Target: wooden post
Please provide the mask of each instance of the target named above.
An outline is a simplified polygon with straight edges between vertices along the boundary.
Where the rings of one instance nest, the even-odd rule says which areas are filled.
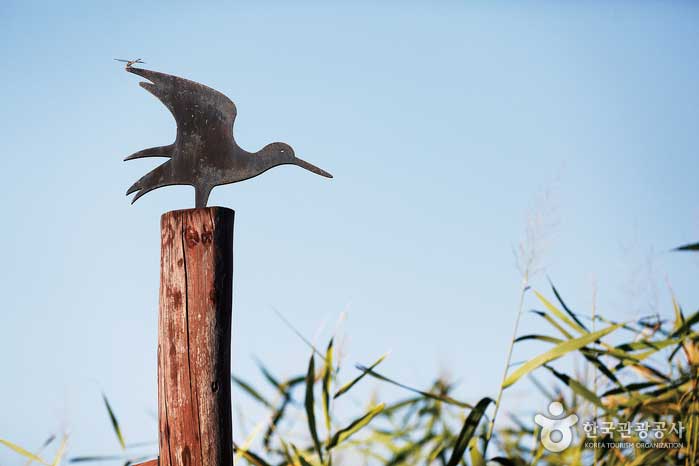
[[[230,355],[232,306],[232,262],[234,211],[220,206],[167,212],[161,217],[161,274],[159,308],[158,343],[159,466],[233,466],[230,366]]]

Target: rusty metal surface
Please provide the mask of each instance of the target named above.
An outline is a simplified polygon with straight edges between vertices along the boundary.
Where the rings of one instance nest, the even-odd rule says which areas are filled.
[[[147,157],[165,157],[170,159],[149,172],[128,189],[127,195],[135,193],[132,203],[148,192],[161,187],[175,185],[192,185],[195,189],[195,204],[197,208],[206,206],[210,192],[216,186],[242,181],[256,176],[275,166],[286,164],[296,165],[319,175],[332,178],[329,173],[295,156],[293,149],[288,144],[277,142],[268,145],[255,153],[246,152],[236,144],[233,135],[233,125],[237,112],[234,103],[223,94],[204,85],[179,77],[145,69],[127,66],[126,71],[140,76],[151,82],[140,82],[141,86],[160,100],[171,112],[177,123],[176,141],[170,145],[147,148],[129,156],[124,160],[130,160]]]

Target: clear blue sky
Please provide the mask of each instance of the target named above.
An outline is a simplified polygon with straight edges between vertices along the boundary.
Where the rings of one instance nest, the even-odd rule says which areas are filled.
[[[237,141],[252,151],[271,141],[288,141],[300,156],[335,174],[330,181],[294,167],[281,167],[249,182],[215,189],[210,204],[235,208],[234,372],[257,382],[256,356],[281,376],[302,372],[308,349],[273,313],[277,308],[303,333],[324,343],[341,311],[348,311],[344,377],[350,378],[354,362],[368,362],[391,348],[383,373],[421,388],[446,369],[460,382],[458,396],[470,401],[496,392],[516,309],[519,279],[512,251],[524,233],[527,211],[544,212],[549,247],[542,257],[546,271],[577,311],[589,312],[595,282],[601,314],[627,319],[650,311],[670,312],[665,278],[688,309],[696,308],[699,296],[695,257],[665,252],[672,247],[699,239],[699,130],[699,7],[693,2],[530,2],[520,5],[492,2],[386,2],[382,7],[363,2],[208,2],[194,7],[187,2],[45,2],[3,1],[0,5],[0,45],[3,67],[0,77],[0,156],[3,265],[0,269],[2,382],[0,386],[0,436],[32,448],[64,424],[72,430],[71,454],[107,453],[118,450],[99,397],[102,389],[111,397],[129,442],[155,439],[156,424],[147,412],[156,410],[156,332],[160,214],[193,205],[193,191],[188,186],[158,190],[131,206],[124,190],[159,160],[121,162],[123,157],[142,148],[172,142],[175,127],[170,114],[112,59],[142,56],[151,68],[203,82],[226,93],[238,106]],[[511,406],[530,396],[524,386],[505,394]],[[3,466],[23,463],[5,448],[0,453]],[[236,401],[244,411],[251,404],[237,392]],[[550,204],[536,201],[544,191],[552,192]],[[546,291],[544,273],[533,284]],[[524,329],[536,327],[532,317],[525,317]]]

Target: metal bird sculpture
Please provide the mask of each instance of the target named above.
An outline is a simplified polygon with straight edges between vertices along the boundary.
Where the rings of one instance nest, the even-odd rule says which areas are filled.
[[[165,157],[170,159],[145,175],[128,189],[127,195],[135,193],[132,203],[148,192],[161,187],[175,185],[192,185],[195,190],[195,204],[197,208],[206,207],[210,192],[216,186],[242,181],[256,176],[276,166],[286,164],[297,165],[321,176],[332,178],[331,174],[295,156],[293,149],[287,144],[279,142],[269,144],[256,153],[247,152],[236,144],[233,134],[233,125],[237,112],[234,103],[222,93],[206,86],[180,77],[131,66],[127,66],[126,71],[141,76],[151,82],[140,82],[140,86],[155,96],[170,110],[177,123],[176,139],[173,144],[145,149],[126,157],[125,161],[147,157]]]

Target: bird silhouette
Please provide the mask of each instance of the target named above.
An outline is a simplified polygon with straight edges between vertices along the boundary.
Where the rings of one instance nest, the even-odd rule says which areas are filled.
[[[156,97],[169,109],[177,123],[176,139],[173,144],[145,149],[126,157],[125,161],[148,157],[166,157],[170,159],[149,172],[128,189],[127,195],[136,192],[132,203],[148,192],[161,187],[175,185],[192,185],[195,189],[195,204],[197,208],[206,206],[210,192],[214,187],[250,179],[276,166],[286,164],[297,165],[321,176],[332,178],[331,174],[295,156],[294,150],[287,144],[280,142],[268,144],[256,153],[247,152],[236,144],[233,134],[233,125],[237,112],[234,103],[222,93],[199,83],[175,76],[131,66],[125,70],[149,80],[138,84]]]

